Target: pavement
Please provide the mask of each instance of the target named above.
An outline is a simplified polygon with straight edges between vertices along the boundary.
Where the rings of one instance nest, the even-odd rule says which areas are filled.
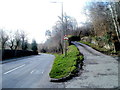
[[[83,70],[81,70],[79,76],[76,77],[66,82],[65,83],[65,88],[118,88],[118,61],[117,59],[119,58],[113,58],[112,56],[108,56],[101,53],[84,44],[76,42],[71,42],[76,45],[80,51],[84,56],[84,63]]]
[[[56,83],[50,82],[49,73],[50,71],[55,57],[53,55],[47,54],[43,54],[39,55],[36,55],[31,57],[17,58],[19,60],[14,60],[11,62],[9,62],[2,64],[2,82],[0,82],[0,85],[2,85],[2,88],[64,88],[64,84],[62,83]]]

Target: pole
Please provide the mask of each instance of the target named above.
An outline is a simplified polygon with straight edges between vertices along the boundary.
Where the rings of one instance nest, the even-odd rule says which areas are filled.
[[[61,2],[62,15],[62,27],[64,37],[66,34],[66,30],[65,29],[67,28],[64,28],[63,15],[63,2]],[[67,53],[66,45],[67,41],[65,39],[63,43],[64,43],[63,46],[64,44],[63,48],[64,54],[66,57]]]
[[[62,24],[62,29],[63,33],[61,33],[61,40],[62,50],[62,54],[64,54],[64,43],[62,35],[63,36],[64,36],[64,32],[63,21],[63,2],[61,2],[61,12]],[[63,46],[62,44],[63,42]]]
[[[66,30],[64,29],[64,22],[63,22],[63,2],[61,2],[61,10],[62,11],[61,14],[62,14],[61,16],[62,16],[62,30],[63,30],[63,34],[64,36],[66,35]],[[64,55],[66,56],[67,55],[67,49],[66,49],[67,46],[66,46],[67,41],[65,40],[63,41],[63,44],[64,46],[63,46]],[[61,37],[61,41],[62,41],[62,37]],[[62,36],[62,35],[61,35]],[[61,42],[62,43],[62,42]]]
[[[67,54],[66,43],[65,39],[63,42],[63,38],[62,36],[65,36],[66,34],[66,30],[64,30],[64,26],[63,17],[63,2],[50,2],[53,3],[61,3],[61,12],[62,24],[62,29],[63,33],[61,33],[61,44],[62,46],[62,42],[63,43],[62,50],[63,48],[62,53],[63,54],[64,53],[66,57]]]

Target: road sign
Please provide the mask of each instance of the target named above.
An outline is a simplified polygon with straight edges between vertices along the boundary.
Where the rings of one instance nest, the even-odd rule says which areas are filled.
[[[68,38],[65,34],[64,39],[64,40],[68,40]]]

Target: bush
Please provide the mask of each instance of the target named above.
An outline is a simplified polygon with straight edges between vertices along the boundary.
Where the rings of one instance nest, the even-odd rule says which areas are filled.
[[[73,45],[72,45],[68,47],[68,50],[66,58],[65,56],[61,54],[62,55],[57,54],[53,65],[52,68],[51,73],[50,71],[49,75],[51,78],[59,79],[65,77],[69,75],[73,75],[77,72],[78,64],[79,62],[83,60],[83,56],[80,57],[80,55],[79,57],[80,53],[78,49]]]
[[[71,41],[80,41],[80,37],[78,36],[70,36],[68,37],[69,39],[68,38],[69,45],[71,45]]]

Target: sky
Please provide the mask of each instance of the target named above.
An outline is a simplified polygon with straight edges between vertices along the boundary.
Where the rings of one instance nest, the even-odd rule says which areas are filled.
[[[82,11],[82,7],[84,6],[84,2],[85,0],[50,0],[0,0],[0,29],[9,30],[9,31],[24,30],[27,34],[27,38],[28,36],[30,43],[33,38],[38,42],[36,43],[42,43],[46,40],[45,33],[46,30],[51,30],[52,26],[54,26],[55,22],[58,20],[58,16],[61,16],[61,3],[50,3],[53,2],[63,2],[63,12],[70,16],[71,16],[77,19],[78,23],[80,22],[84,22],[86,19],[86,17],[81,13]]]

